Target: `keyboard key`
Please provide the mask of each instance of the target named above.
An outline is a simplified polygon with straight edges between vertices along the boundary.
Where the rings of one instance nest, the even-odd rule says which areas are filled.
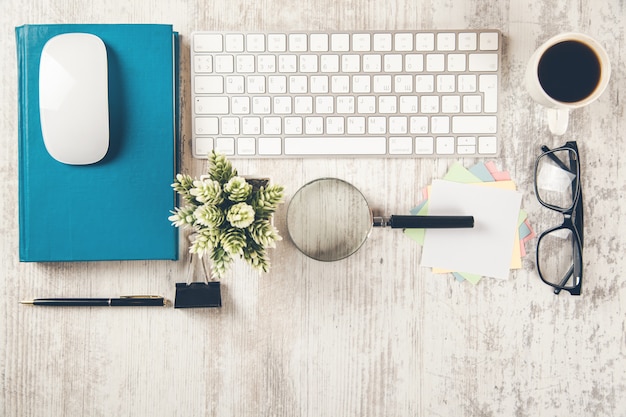
[[[368,54],[363,56],[362,61],[363,59],[363,71],[367,73],[376,72],[380,72],[382,69],[382,59],[381,55]]]
[[[371,49],[371,38],[369,33],[358,33],[353,35],[352,39],[353,43],[352,50],[356,52],[369,52]]]
[[[422,72],[424,68],[424,56],[421,54],[409,54],[405,56],[405,72]]]
[[[378,75],[373,77],[373,91],[376,93],[390,93],[392,90],[392,79],[391,75]]]
[[[399,112],[405,114],[413,114],[418,112],[418,96],[400,96]]]
[[[279,117],[264,117],[263,120],[263,135],[280,135],[282,132],[282,119]]]
[[[267,47],[268,52],[285,52],[287,43],[287,36],[284,34],[268,34]]]
[[[477,92],[477,78],[475,74],[471,74],[458,75],[458,91],[463,93],[472,92]]]
[[[288,38],[288,47],[290,52],[303,52],[307,51],[308,45],[308,39],[306,34],[302,34],[296,33],[298,34],[290,34]]]
[[[243,34],[227,34],[225,37],[225,52],[244,52],[244,38]]]
[[[252,104],[252,113],[261,115],[270,114],[270,108],[271,108],[270,104],[271,102],[270,97],[264,96],[253,97]]]
[[[446,134],[450,133],[450,116],[433,116],[431,119],[431,132],[435,134]]]
[[[471,155],[476,153],[476,137],[472,136],[461,136],[457,138],[457,153],[461,155]]]
[[[480,34],[480,49],[486,51],[494,51],[498,50],[499,46],[499,34],[495,32],[486,32]]]
[[[235,155],[235,143],[234,138],[221,137],[216,139],[215,147],[215,151],[227,155]]]
[[[199,158],[207,158],[209,153],[214,149],[213,142],[213,138],[209,137],[197,137],[195,143],[193,154],[194,152],[194,157]]]
[[[355,111],[355,98],[352,96],[339,96],[336,100],[336,112],[339,114],[353,114]]]
[[[479,91],[484,94],[484,111],[488,113],[495,113],[497,110],[497,76],[492,74],[485,74],[479,76]]]
[[[326,134],[331,135],[341,135],[345,133],[344,118],[342,117],[326,117]]]
[[[379,113],[386,114],[392,114],[396,113],[397,109],[397,96],[380,96],[378,102],[378,109]]]
[[[478,153],[485,155],[495,155],[497,152],[497,138],[494,136],[483,136],[479,138],[479,142]]]
[[[276,59],[275,55],[259,55],[257,59],[257,71],[260,73],[271,73],[276,72]]]
[[[425,116],[414,116],[410,118],[410,133],[423,135],[429,133],[430,129],[429,117]]]
[[[315,116],[313,117],[307,117],[305,120],[305,133],[308,135],[319,135],[324,133],[324,118]]]
[[[195,117],[195,130],[196,134],[201,135],[215,135],[219,133],[219,118],[215,117]]]
[[[373,37],[373,51],[386,52],[392,50],[392,35],[389,33],[376,33]]]
[[[226,91],[229,94],[243,94],[245,91],[245,76],[229,76],[225,77]]]
[[[284,122],[285,123],[284,132],[287,135],[299,135],[303,133],[303,124],[302,117],[285,117]]]
[[[455,72],[464,72],[466,69],[466,54],[449,54],[447,57],[447,65],[448,71]]]
[[[265,81],[265,77],[261,76],[248,76],[247,79],[247,84],[246,89],[247,93],[252,94],[261,94],[265,93],[266,89]]]
[[[330,96],[317,96],[315,102],[315,111],[320,114],[330,114],[334,113],[334,97]]]
[[[395,51],[413,51],[413,35],[410,33],[397,33],[394,38],[395,44]]]
[[[387,133],[387,120],[385,117],[377,116],[367,117],[367,133],[374,135],[383,135]]]
[[[248,34],[246,37],[246,48],[248,52],[265,52],[265,35],[261,34]]]
[[[360,71],[360,55],[343,55],[341,63],[341,71],[345,73],[356,73]]]
[[[260,155],[280,155],[282,152],[281,137],[261,137],[258,141],[258,149]]]
[[[283,75],[279,75],[275,76],[268,76],[268,92],[272,94],[285,94],[287,91],[287,77]]]
[[[194,90],[196,93],[215,94],[219,94],[223,93],[224,89],[224,80],[222,76],[196,76],[194,80]]]
[[[445,68],[445,55],[441,54],[428,54],[426,57],[426,71],[431,72],[443,72]]]
[[[412,137],[391,137],[389,140],[389,153],[396,155],[408,155],[412,154]]]
[[[348,93],[350,90],[350,77],[346,75],[336,75],[331,78],[331,90],[333,93],[340,94]]]
[[[218,115],[229,114],[229,101],[228,97],[196,97],[194,109],[195,114]]]
[[[331,50],[337,52],[346,52],[350,50],[350,38],[349,34],[331,34]]]
[[[347,122],[347,133],[350,134],[363,135],[366,131],[366,121],[365,117],[360,116],[358,117],[348,117]]]
[[[371,79],[369,75],[355,75],[352,79],[353,84],[352,85],[352,91],[355,93],[370,93],[371,89]]]
[[[320,68],[321,72],[326,73],[334,73],[339,72],[339,55],[322,55],[320,58]]]
[[[213,57],[210,55],[198,55],[194,57],[194,69],[196,73],[209,73],[213,71]]]
[[[236,67],[238,73],[251,73],[255,72],[255,55],[238,55],[236,59]]]
[[[482,112],[482,97],[477,95],[467,95],[463,97],[463,106],[462,111],[465,113],[478,113]]]
[[[487,71],[494,71],[494,72],[498,70],[498,54],[470,54],[469,59],[469,70],[474,72]]]
[[[315,52],[327,52],[329,49],[329,39],[328,34],[323,34],[317,33],[319,34],[310,34],[310,51]]]
[[[244,117],[242,120],[242,134],[247,135],[253,135],[255,136],[261,134],[261,117]]]
[[[459,50],[464,51],[475,51],[477,48],[477,34],[472,32],[467,33],[460,33],[458,42]]]
[[[409,93],[413,92],[413,77],[409,75],[395,75],[394,78],[394,92],[399,93]]]
[[[318,59],[317,55],[299,55],[299,71],[303,73],[314,73],[318,71]]]
[[[240,155],[250,156],[255,155],[256,151],[256,140],[252,137],[241,137],[237,139],[237,154]]]
[[[222,52],[223,48],[222,41],[223,39],[221,34],[195,34],[193,40],[194,38],[194,50],[197,52]]]
[[[415,153],[422,155],[432,155],[434,152],[434,137],[415,137]]]
[[[325,75],[321,76],[312,76],[310,79],[310,89],[311,93],[318,94],[325,94],[329,92],[329,81],[328,76]]]
[[[452,33],[437,33],[437,50],[442,51],[454,51],[456,48],[456,34]]]
[[[396,54],[389,54],[384,56],[384,70],[387,72],[401,72],[403,69],[403,64],[402,55]]]
[[[452,132],[459,134],[481,133],[484,134],[493,134],[497,132],[497,116],[454,116],[452,119]]]
[[[303,94],[307,93],[308,87],[309,78],[301,75],[299,76],[294,75],[289,77],[289,92],[293,94]]]
[[[231,55],[216,55],[214,59],[215,63],[215,72],[220,73],[234,73],[234,57]]]
[[[389,119],[389,133],[393,135],[407,134],[408,130],[408,126],[407,117],[403,116],[391,116]]]
[[[318,155],[322,156],[329,155],[382,155],[386,154],[387,149],[385,137],[357,137],[347,136],[335,137],[326,136],[322,137],[285,137],[285,155],[297,156],[298,155]]]
[[[435,35],[432,33],[417,33],[415,39],[415,51],[434,51],[435,47]]]
[[[450,155],[454,154],[456,150],[455,147],[455,138],[451,136],[446,136],[444,137],[437,137],[435,147],[436,153],[442,155]]]
[[[239,135],[239,117],[223,117],[221,120],[221,133],[228,135]]]
[[[279,58],[278,70],[282,73],[295,73],[297,69],[296,67],[297,63],[297,55],[281,55]]]

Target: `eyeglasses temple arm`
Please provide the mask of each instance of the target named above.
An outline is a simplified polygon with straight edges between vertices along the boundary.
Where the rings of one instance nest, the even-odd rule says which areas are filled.
[[[572,169],[567,167],[560,159],[555,156],[551,149],[544,145],[544,146],[541,147],[542,150],[546,155],[548,157],[556,164],[562,169],[568,172],[573,173]]]
[[[570,279],[574,271],[574,265],[572,265],[563,277],[558,287],[554,289],[554,294],[559,294],[565,285]]]

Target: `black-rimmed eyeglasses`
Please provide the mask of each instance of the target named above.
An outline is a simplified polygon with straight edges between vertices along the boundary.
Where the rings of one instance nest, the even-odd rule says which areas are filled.
[[[566,290],[572,295],[580,295],[583,275],[583,201],[580,176],[581,174],[579,152],[575,141],[569,141],[562,147],[551,149],[542,145],[543,153],[536,159],[535,170],[534,187],[538,201],[547,208],[562,213],[564,217],[563,223],[544,231],[538,238],[536,256],[538,274],[543,281],[554,288],[554,293],[559,294],[561,290]]]

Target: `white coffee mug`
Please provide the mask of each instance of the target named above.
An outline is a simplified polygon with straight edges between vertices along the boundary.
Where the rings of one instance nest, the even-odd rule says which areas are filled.
[[[564,33],[553,37],[540,46],[532,55],[526,70],[525,80],[526,88],[533,99],[541,105],[547,108],[548,125],[551,132],[556,135],[563,135],[567,129],[570,111],[587,105],[596,100],[605,90],[609,81],[611,70],[608,55],[599,43],[589,36],[578,33]]]

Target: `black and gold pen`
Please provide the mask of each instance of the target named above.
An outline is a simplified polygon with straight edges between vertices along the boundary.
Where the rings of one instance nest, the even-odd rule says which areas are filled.
[[[26,301],[20,301],[20,303],[38,306],[89,307],[92,306],[119,307],[148,306],[167,306],[167,300],[160,296],[142,295],[140,296],[122,296],[119,298],[42,298]]]

